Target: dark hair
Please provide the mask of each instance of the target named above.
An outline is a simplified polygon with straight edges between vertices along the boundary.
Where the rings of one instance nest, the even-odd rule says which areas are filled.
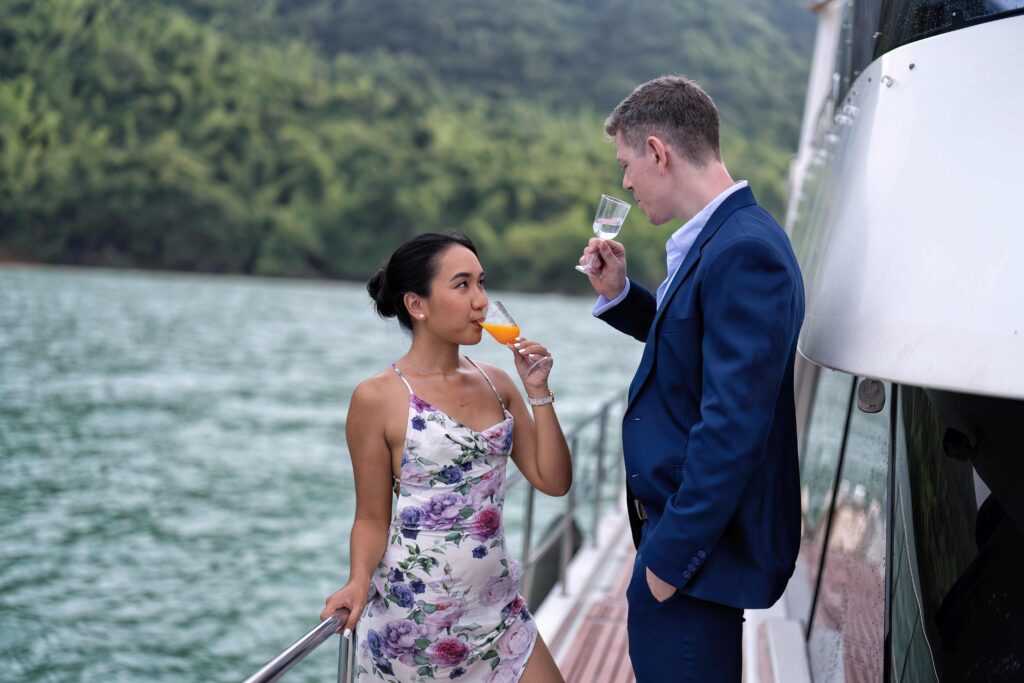
[[[605,132],[613,138],[620,131],[624,139],[635,151],[641,152],[649,136],[656,135],[668,143],[695,166],[704,167],[711,160],[722,161],[719,146],[719,116],[717,108],[711,98],[694,81],[678,76],[663,76],[641,85],[616,106],[605,122]]]
[[[396,317],[404,329],[412,331],[412,321],[404,302],[404,296],[408,291],[427,298],[430,294],[430,283],[437,271],[437,261],[441,254],[452,246],[462,246],[477,254],[476,247],[468,237],[456,230],[443,233],[426,233],[415,236],[398,247],[391,256],[367,282],[367,291],[374,301],[377,314],[383,318]]]

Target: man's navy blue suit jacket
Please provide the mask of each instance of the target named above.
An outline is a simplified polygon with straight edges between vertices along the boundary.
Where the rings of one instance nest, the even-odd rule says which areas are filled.
[[[805,313],[802,278],[787,236],[774,219],[758,205],[751,191],[746,187],[729,196],[710,217],[678,269],[659,309],[651,292],[631,279],[628,297],[599,317],[617,329],[647,344],[631,386],[622,431],[628,488],[646,510],[637,560],[686,595],[739,608],[765,608],[777,601],[794,569],[800,537],[800,497],[793,378],[797,337]],[[640,522],[631,508],[632,523]]]

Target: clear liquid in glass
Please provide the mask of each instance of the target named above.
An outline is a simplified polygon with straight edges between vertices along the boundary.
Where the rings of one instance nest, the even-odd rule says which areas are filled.
[[[612,217],[602,217],[594,220],[593,225],[593,231],[600,239],[605,240],[615,237],[618,233],[624,221],[624,218]]]

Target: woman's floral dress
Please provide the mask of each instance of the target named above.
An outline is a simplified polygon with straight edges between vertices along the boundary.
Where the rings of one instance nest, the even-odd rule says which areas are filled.
[[[373,577],[367,608],[357,626],[356,671],[357,681],[381,680],[400,683],[457,679],[461,682],[506,683],[519,680],[536,641],[537,629],[519,591],[520,565],[507,553],[502,523],[506,463],[512,448],[513,418],[502,403],[505,420],[481,432],[473,431],[417,397],[399,369],[392,366],[410,390],[409,417],[399,481],[399,497],[386,551]]]

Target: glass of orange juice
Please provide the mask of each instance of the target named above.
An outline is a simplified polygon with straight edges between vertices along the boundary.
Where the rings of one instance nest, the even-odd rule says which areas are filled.
[[[520,327],[508,312],[500,301],[495,300],[490,302],[484,312],[484,320],[479,324],[486,330],[500,343],[504,345],[515,342],[520,335]],[[531,355],[532,362],[526,373],[528,374],[547,358],[545,357],[533,361]]]
[[[490,333],[499,343],[506,344],[513,343],[520,334],[520,328],[500,301],[491,301],[484,312],[484,319],[481,323],[482,327]]]

